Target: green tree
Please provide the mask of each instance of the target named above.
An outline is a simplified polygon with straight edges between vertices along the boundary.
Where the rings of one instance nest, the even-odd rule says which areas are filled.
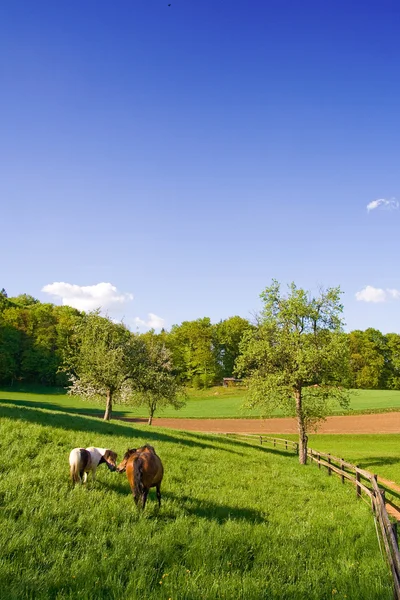
[[[8,298],[6,290],[3,287],[0,291],[0,314],[6,308],[10,306],[11,303],[10,302]]]
[[[9,343],[5,345],[4,350],[8,356],[7,360],[9,365],[13,364],[11,380],[18,379],[25,382],[38,383],[47,385],[66,384],[65,378],[59,371],[63,361],[63,355],[67,348],[67,341],[74,331],[74,319],[79,317],[80,313],[69,307],[37,302],[32,302],[25,306],[10,302],[8,306],[0,313],[3,326],[8,332]]]
[[[77,343],[75,349],[68,358],[66,368],[71,374],[72,382],[69,393],[93,399],[98,398],[106,400],[106,406],[104,420],[111,420],[113,401],[121,401],[129,390],[128,380],[137,378],[146,360],[146,350],[144,341],[130,332],[123,324],[116,324],[107,317],[102,317],[96,311],[83,316],[76,326]]]
[[[306,291],[298,288],[292,282],[287,297],[281,294],[280,285],[276,280],[260,295],[264,305],[255,330],[246,332],[242,344],[242,353],[237,362],[238,372],[246,377],[249,385],[248,398],[250,406],[261,406],[266,414],[271,413],[277,407],[283,408],[287,413],[296,415],[299,434],[299,462],[304,465],[307,460],[308,431],[316,426],[329,413],[331,400],[336,399],[343,407],[348,405],[348,393],[340,386],[345,379],[348,363],[348,341],[342,330],[342,306],[340,302],[340,288],[331,288],[321,291],[318,297],[310,297]]]
[[[68,306],[54,306],[53,310],[56,320],[56,333],[55,340],[56,350],[55,350],[57,362],[56,383],[64,387],[69,385],[69,381],[66,371],[61,367],[68,362],[68,358],[74,355],[77,351],[79,340],[77,333],[78,329],[78,325],[84,314],[80,312],[76,309]]]
[[[172,359],[175,371],[177,375],[182,382],[191,384],[200,387],[207,387],[213,384],[220,376],[220,366],[218,362],[218,350],[216,345],[214,328],[209,318],[205,317],[194,321],[185,321],[180,325],[174,325],[170,333],[166,339],[166,343],[172,354]]]
[[[234,316],[219,322],[215,327],[215,336],[218,354],[218,358],[221,368],[221,375],[224,377],[230,377],[233,375],[235,363],[240,353],[240,346],[244,333],[253,327],[248,320],[238,316]]]
[[[389,353],[390,367],[390,371],[387,384],[389,389],[393,389],[400,390],[400,335],[395,333],[390,333],[386,335],[387,343],[387,348]]]
[[[3,314],[0,311],[0,383],[12,383],[18,376],[18,357],[21,344],[21,332],[15,327],[8,323]]]
[[[57,318],[53,311],[54,307],[52,304],[32,303],[21,309],[20,314],[24,316],[25,330],[27,336],[21,364],[22,376],[28,381],[36,381],[42,384],[50,385],[55,383],[56,375],[60,363],[57,356]]]
[[[370,328],[364,331],[357,330],[350,332],[349,336],[350,354],[350,365],[352,386],[361,389],[385,389],[387,385],[387,380],[390,374],[389,353],[387,346],[387,339],[381,332],[375,329]]]
[[[162,340],[158,336],[146,334],[142,337],[145,338],[147,354],[145,363],[141,371],[140,376],[131,381],[132,396],[126,395],[127,401],[146,407],[148,412],[148,424],[151,425],[156,410],[161,409],[167,406],[173,406],[176,410],[185,405],[185,394],[184,389],[173,374],[172,357],[171,353],[166,347]]]
[[[25,307],[40,303],[40,301],[32,296],[27,294],[19,294],[21,295],[15,297],[9,298],[10,302],[11,302],[16,305]]]

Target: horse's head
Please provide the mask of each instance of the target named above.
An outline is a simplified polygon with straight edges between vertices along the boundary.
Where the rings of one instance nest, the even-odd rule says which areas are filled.
[[[126,469],[126,465],[128,460],[132,455],[136,453],[136,449],[128,449],[119,465],[117,467],[117,472],[119,473],[123,473]]]
[[[103,457],[106,464],[111,471],[115,471],[117,468],[116,463],[117,457],[117,453],[111,450],[107,449]]]

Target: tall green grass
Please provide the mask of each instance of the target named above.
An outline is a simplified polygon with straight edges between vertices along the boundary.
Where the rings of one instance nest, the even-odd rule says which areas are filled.
[[[275,450],[221,437],[132,426],[124,423],[110,424],[85,416],[0,403],[0,470],[0,595],[2,599],[169,599],[175,600],[220,599],[325,599],[329,598],[374,599],[391,598],[390,576],[379,551],[373,520],[368,507],[355,499],[352,490],[310,466],[300,467],[296,457]],[[146,442],[153,443],[164,462],[165,478],[162,488],[162,508],[158,510],[154,492],[150,496],[144,513],[140,515],[134,506],[126,477],[99,467],[97,485],[72,489],[68,480],[68,454],[72,447],[93,445],[113,448],[121,456],[125,449]]]

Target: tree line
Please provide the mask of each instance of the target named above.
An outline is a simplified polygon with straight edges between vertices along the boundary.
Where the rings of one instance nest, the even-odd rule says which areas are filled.
[[[157,407],[169,405],[179,408],[184,404],[186,386],[207,387],[233,374],[243,378],[247,388],[247,406],[260,408],[265,417],[278,407],[297,418],[299,433],[299,457],[301,464],[307,461],[308,432],[330,413],[334,402],[345,408],[349,406],[348,388],[400,389],[400,335],[395,333],[385,335],[372,328],[344,333],[340,288],[330,288],[315,296],[291,283],[286,294],[282,293],[280,283],[274,280],[261,294],[262,308],[253,324],[237,315],[213,325],[208,317],[173,326],[170,331],[133,333],[122,323],[116,323],[97,312],[83,313],[69,307],[41,303],[27,294],[9,299],[4,289],[0,293],[0,383],[19,381],[52,385],[67,385],[71,394],[102,399],[106,406],[104,418],[110,420],[114,401],[147,406],[150,425]]]
[[[0,293],[0,384],[7,385],[17,382],[22,382],[53,386],[63,386],[68,384],[67,373],[63,368],[66,356],[70,356],[82,342],[79,333],[87,315],[71,307],[42,303],[27,294],[9,298],[4,289]],[[210,318],[203,318],[173,326],[169,332],[162,330],[159,334],[152,331],[142,334],[130,333],[135,339],[140,339],[149,344],[151,340],[166,348],[170,354],[171,370],[180,384],[200,388],[205,388],[220,382],[222,378],[233,376],[235,362],[239,353],[239,348],[244,332],[253,327],[248,320],[236,316],[212,325]],[[109,320],[111,329],[118,330],[118,325]]]
[[[9,299],[4,289],[0,293],[0,385],[8,385],[19,382],[55,386],[65,386],[69,383],[67,371],[63,368],[66,358],[79,343],[77,333],[85,314],[73,308],[40,302],[26,293]],[[151,340],[168,350],[171,371],[180,384],[196,388],[205,388],[221,383],[223,378],[237,376],[237,362],[241,352],[240,346],[246,333],[256,331],[258,326],[241,317],[235,316],[214,324],[206,317],[172,326],[170,331],[163,330],[158,334],[153,331],[142,334],[129,334],[150,344]],[[362,389],[400,389],[400,333],[384,334],[375,329],[369,328],[364,331],[358,330],[345,334],[349,348],[348,387]],[[118,327],[111,322],[111,327]]]

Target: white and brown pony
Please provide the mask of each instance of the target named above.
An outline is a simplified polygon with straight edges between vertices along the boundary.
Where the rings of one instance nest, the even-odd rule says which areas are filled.
[[[86,483],[89,471],[92,475],[92,480],[94,483],[96,476],[96,468],[104,462],[110,471],[116,471],[116,464],[117,454],[111,450],[102,448],[90,447],[88,448],[75,448],[71,451],[69,456],[70,474],[73,484],[80,483]]]

